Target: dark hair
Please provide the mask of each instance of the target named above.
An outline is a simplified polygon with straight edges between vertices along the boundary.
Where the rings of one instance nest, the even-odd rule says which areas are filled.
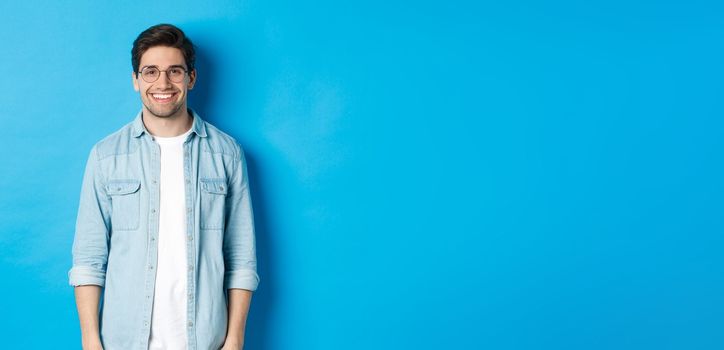
[[[181,29],[171,24],[157,24],[145,30],[134,40],[132,50],[131,49],[133,71],[138,75],[140,62],[142,55],[149,49],[156,46],[163,46],[181,49],[189,72],[194,69],[195,59],[195,52],[194,45]]]

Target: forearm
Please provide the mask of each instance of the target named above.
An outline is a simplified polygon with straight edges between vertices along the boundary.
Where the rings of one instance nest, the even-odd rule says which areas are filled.
[[[91,285],[83,285],[75,287],[75,294],[76,302],[80,323],[82,338],[83,348],[92,348],[100,345],[99,324],[99,305],[101,290],[101,286]]]
[[[233,344],[239,349],[243,346],[246,322],[251,300],[252,292],[248,290],[240,289],[228,289],[228,322],[226,340],[227,345]]]

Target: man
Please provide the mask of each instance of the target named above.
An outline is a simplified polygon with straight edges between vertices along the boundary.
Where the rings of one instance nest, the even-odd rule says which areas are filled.
[[[98,142],[91,150],[84,174],[73,249],[73,265],[69,272],[69,282],[74,287],[84,349],[126,350],[131,349],[242,349],[245,325],[252,293],[258,286],[253,218],[244,152],[234,139],[200,118],[199,114],[187,108],[187,94],[193,87],[197,77],[194,48],[190,40],[175,26],[164,24],[150,27],[139,35],[132,47],[133,86],[140,94],[142,109],[132,122]]]

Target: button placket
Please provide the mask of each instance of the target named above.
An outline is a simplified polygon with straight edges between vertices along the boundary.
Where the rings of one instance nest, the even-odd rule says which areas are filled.
[[[157,249],[156,239],[158,234],[158,215],[156,215],[158,211],[158,199],[160,189],[158,185],[158,178],[160,171],[160,150],[158,145],[154,143],[155,148],[153,149],[151,160],[154,165],[152,167],[153,171],[151,183],[152,183],[152,196],[149,204],[151,208],[150,212],[151,214],[149,230],[150,240],[152,243],[149,248],[148,263],[148,276],[147,281],[149,281],[146,293],[147,315],[147,319],[151,318],[152,308],[153,293],[155,282],[155,276],[154,265],[152,262],[156,261]],[[150,326],[147,320],[144,324],[144,331],[147,337],[150,330]],[[145,345],[146,341],[142,339],[142,343]]]

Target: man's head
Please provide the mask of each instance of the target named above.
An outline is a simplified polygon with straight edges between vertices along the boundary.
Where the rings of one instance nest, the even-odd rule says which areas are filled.
[[[168,24],[159,24],[151,27],[142,32],[134,41],[132,50],[133,80],[134,90],[139,91],[144,108],[144,113],[149,113],[160,118],[178,117],[186,112],[188,90],[192,89],[196,79],[195,62],[195,51],[192,43],[179,28]]]

